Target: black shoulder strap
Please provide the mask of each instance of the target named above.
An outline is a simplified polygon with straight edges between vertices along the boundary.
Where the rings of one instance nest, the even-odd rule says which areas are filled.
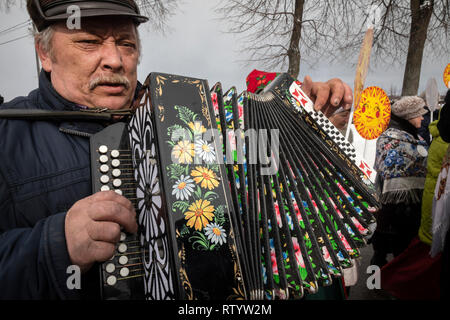
[[[0,109],[0,118],[37,121],[41,120],[52,121],[70,120],[99,121],[108,121],[113,119],[113,116],[127,116],[132,114],[131,109],[117,110],[111,110],[104,108],[106,109],[91,109],[84,111],[83,110],[77,111],[54,111],[39,109]]]

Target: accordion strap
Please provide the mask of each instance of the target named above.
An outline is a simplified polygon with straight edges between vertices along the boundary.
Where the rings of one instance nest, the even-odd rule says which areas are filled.
[[[11,119],[36,120],[34,121],[45,120],[52,120],[56,121],[65,120],[82,120],[87,121],[91,120],[93,121],[104,120],[108,121],[113,119],[114,116],[125,116],[132,115],[131,109],[111,110],[105,108],[103,109],[94,109],[75,111],[54,111],[38,109],[6,109],[0,110],[0,118]]]

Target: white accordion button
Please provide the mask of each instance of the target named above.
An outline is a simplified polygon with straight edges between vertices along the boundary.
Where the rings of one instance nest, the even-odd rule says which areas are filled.
[[[113,273],[115,270],[115,265],[113,263],[109,263],[105,266],[107,267],[105,268],[108,273]]]
[[[117,168],[120,164],[120,160],[116,159],[113,159],[111,162],[112,167]]]
[[[101,187],[101,191],[109,191],[110,189],[110,187],[106,185],[104,185]]]
[[[123,232],[121,232],[120,235],[120,241],[124,241],[126,238],[126,234]]]
[[[118,279],[114,276],[109,276],[107,279],[107,284],[111,286],[114,286],[116,284],[117,280]]]
[[[108,183],[110,180],[110,179],[107,175],[103,175],[100,177],[100,181],[104,184]]]
[[[114,187],[120,187],[122,185],[122,181],[119,179],[114,179],[113,182]]]
[[[118,189],[113,190],[118,194],[120,195],[124,195],[123,194],[122,190]]]
[[[105,145],[103,145],[99,147],[99,152],[103,154],[107,153],[108,149],[109,148]]]
[[[123,253],[127,251],[127,245],[123,243],[121,243],[118,247],[118,252]]]
[[[126,256],[121,256],[119,259],[119,264],[124,265],[128,263],[128,257]]]
[[[129,269],[125,267],[120,270],[120,275],[123,277],[127,277],[129,274]]]
[[[112,172],[112,176],[117,178],[118,177],[121,175],[121,170],[117,169],[114,169]]]
[[[106,173],[110,170],[109,169],[108,165],[104,164],[100,166],[100,170],[102,173]]]
[[[102,163],[107,163],[108,161],[108,157],[106,155],[102,155],[99,157],[99,161]]]
[[[112,150],[111,153],[111,157],[116,158],[118,158],[120,154],[121,153],[117,150]]]

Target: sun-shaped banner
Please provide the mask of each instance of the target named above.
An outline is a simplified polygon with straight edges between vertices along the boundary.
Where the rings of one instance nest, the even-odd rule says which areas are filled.
[[[357,131],[365,140],[372,140],[378,138],[387,128],[389,124],[391,115],[391,104],[389,99],[385,92],[380,87],[368,87],[362,92],[359,105],[354,112],[353,121]]]
[[[449,88],[450,90],[450,63],[449,63],[446,68],[444,72],[443,77],[444,82],[448,89]]]

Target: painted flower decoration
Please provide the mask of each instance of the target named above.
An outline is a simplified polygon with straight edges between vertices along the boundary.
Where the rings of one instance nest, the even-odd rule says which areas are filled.
[[[238,110],[239,118],[242,119],[244,115],[244,110],[243,105],[238,105]]]
[[[172,188],[173,188],[172,195],[175,195],[177,200],[187,200],[194,190],[195,185],[193,179],[192,180],[190,176],[187,176],[181,175],[180,179],[174,184]]]
[[[218,244],[223,245],[221,244],[226,243],[226,236],[225,229],[221,226],[215,223],[209,223],[205,228],[205,234],[208,238],[214,244]]]
[[[194,152],[194,144],[189,141],[185,140],[183,141],[179,141],[177,145],[173,148],[172,153],[172,159],[176,159],[178,164],[189,164],[193,162]]]
[[[213,104],[214,110],[218,112],[219,110],[218,100],[218,96],[216,92],[212,92],[214,93],[211,93],[211,99]]]
[[[198,156],[204,161],[207,163],[213,163],[215,160],[215,153],[214,148],[212,145],[201,139],[198,139],[195,143],[195,152],[196,156]]]
[[[305,265],[302,254],[301,253],[300,246],[297,238],[293,237],[292,240],[295,256],[298,266],[302,268],[305,268]]]
[[[205,226],[207,226],[214,216],[214,208],[208,200],[204,200],[200,199],[191,204],[188,209],[185,213],[185,219],[188,220],[187,225],[188,227],[195,228],[195,230],[201,231]]]
[[[216,176],[213,171],[207,168],[203,167],[197,167],[191,171],[191,174],[194,178],[195,183],[200,184],[201,187],[207,189],[211,190],[215,188],[219,185],[219,182]]]
[[[200,121],[194,121],[196,122],[191,122],[188,124],[190,129],[192,130],[195,135],[200,134],[202,134],[206,132],[207,130],[202,124]]]

